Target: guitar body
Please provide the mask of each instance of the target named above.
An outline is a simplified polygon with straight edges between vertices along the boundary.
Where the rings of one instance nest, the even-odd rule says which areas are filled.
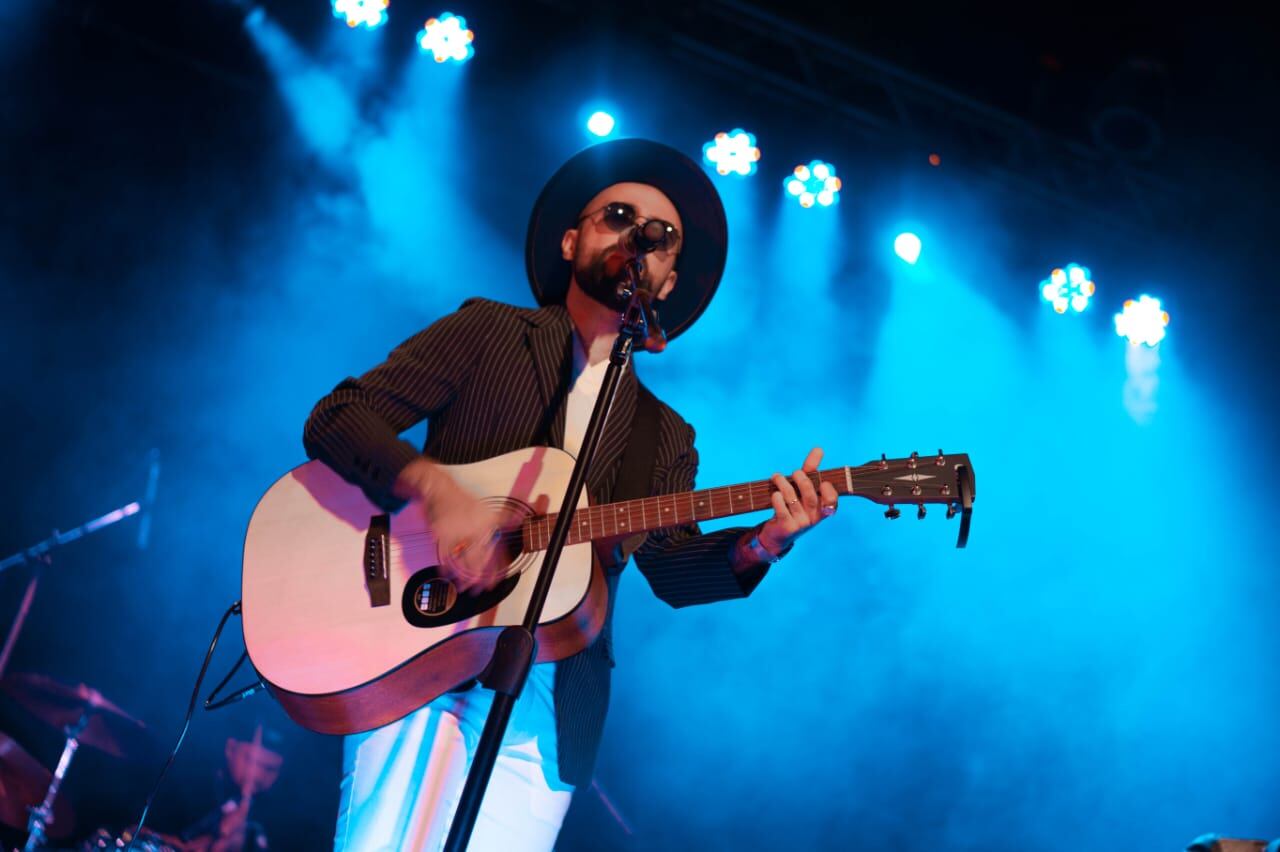
[[[488,664],[500,629],[522,622],[545,552],[525,552],[517,534],[506,551],[511,567],[508,577],[487,594],[461,597],[437,572],[442,557],[420,511],[413,506],[390,516],[318,460],[297,467],[278,480],[261,499],[252,516],[245,539],[242,601],[245,644],[253,665],[289,715],[301,725],[323,733],[346,734],[372,729],[399,719],[452,688],[478,676]],[[568,485],[574,458],[555,448],[533,447],[472,464],[446,468],[460,485],[502,513],[505,527],[518,530],[523,519],[558,511]],[[537,631],[539,662],[563,659],[585,648],[603,627],[607,590],[591,541],[565,546]],[[588,504],[585,491],[577,507]]]

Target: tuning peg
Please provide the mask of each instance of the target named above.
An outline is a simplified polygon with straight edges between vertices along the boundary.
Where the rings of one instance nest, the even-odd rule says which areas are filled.
[[[919,520],[925,520],[927,512],[924,503],[918,505],[917,518]]]
[[[946,466],[946,461],[945,456],[941,448],[939,448],[937,457],[935,461],[937,466]]]
[[[891,504],[888,509],[885,511],[884,516],[888,519],[892,520],[897,519],[901,516],[901,511]]]
[[[908,469],[917,469],[919,455],[917,451],[913,451],[910,456],[908,463]]]
[[[946,513],[946,519],[953,519],[958,512],[958,506],[955,504],[949,504]]]
[[[882,452],[882,456],[878,466],[880,470],[886,470],[888,467],[887,459],[887,455]]]

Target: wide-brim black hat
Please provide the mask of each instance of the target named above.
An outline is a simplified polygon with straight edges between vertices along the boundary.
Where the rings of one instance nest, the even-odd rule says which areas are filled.
[[[681,216],[682,244],[676,266],[678,276],[675,288],[664,301],[655,302],[667,339],[676,338],[704,312],[719,284],[727,255],[727,229],[723,205],[713,184],[698,164],[674,148],[645,139],[623,139],[594,145],[573,156],[550,178],[533,207],[526,240],[526,267],[534,295],[540,305],[564,303],[571,275],[571,265],[561,257],[561,239],[566,230],[576,227],[579,215],[586,203],[606,186],[622,182],[637,182],[655,186],[670,199]]]

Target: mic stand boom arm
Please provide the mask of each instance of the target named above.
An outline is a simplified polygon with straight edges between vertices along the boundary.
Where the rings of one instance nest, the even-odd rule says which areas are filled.
[[[0,650],[0,676],[5,671],[17,640],[23,628],[38,585],[40,568],[51,563],[54,550],[145,510],[147,503],[135,501],[67,531],[54,530],[50,537],[5,558],[0,560],[0,574],[11,568],[29,564],[35,565],[36,569],[29,580],[17,613],[7,633],[3,646]],[[154,483],[158,462],[157,451],[153,450],[151,480],[148,487],[148,501],[154,498]]]

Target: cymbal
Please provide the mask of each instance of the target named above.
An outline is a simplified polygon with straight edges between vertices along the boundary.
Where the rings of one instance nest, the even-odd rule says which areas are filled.
[[[124,757],[130,752],[146,748],[150,741],[145,725],[109,700],[96,690],[84,684],[67,685],[45,675],[25,673],[6,675],[0,682],[0,689],[35,716],[50,726],[60,729],[76,724],[85,713],[90,718],[78,738],[81,744],[90,746],[116,757]]]
[[[22,830],[28,827],[28,807],[37,806],[43,801],[51,780],[51,772],[32,757],[13,739],[0,732],[0,822]],[[53,820],[47,826],[46,833],[52,837],[64,837],[72,831],[74,819],[71,808],[62,795],[55,799]]]

